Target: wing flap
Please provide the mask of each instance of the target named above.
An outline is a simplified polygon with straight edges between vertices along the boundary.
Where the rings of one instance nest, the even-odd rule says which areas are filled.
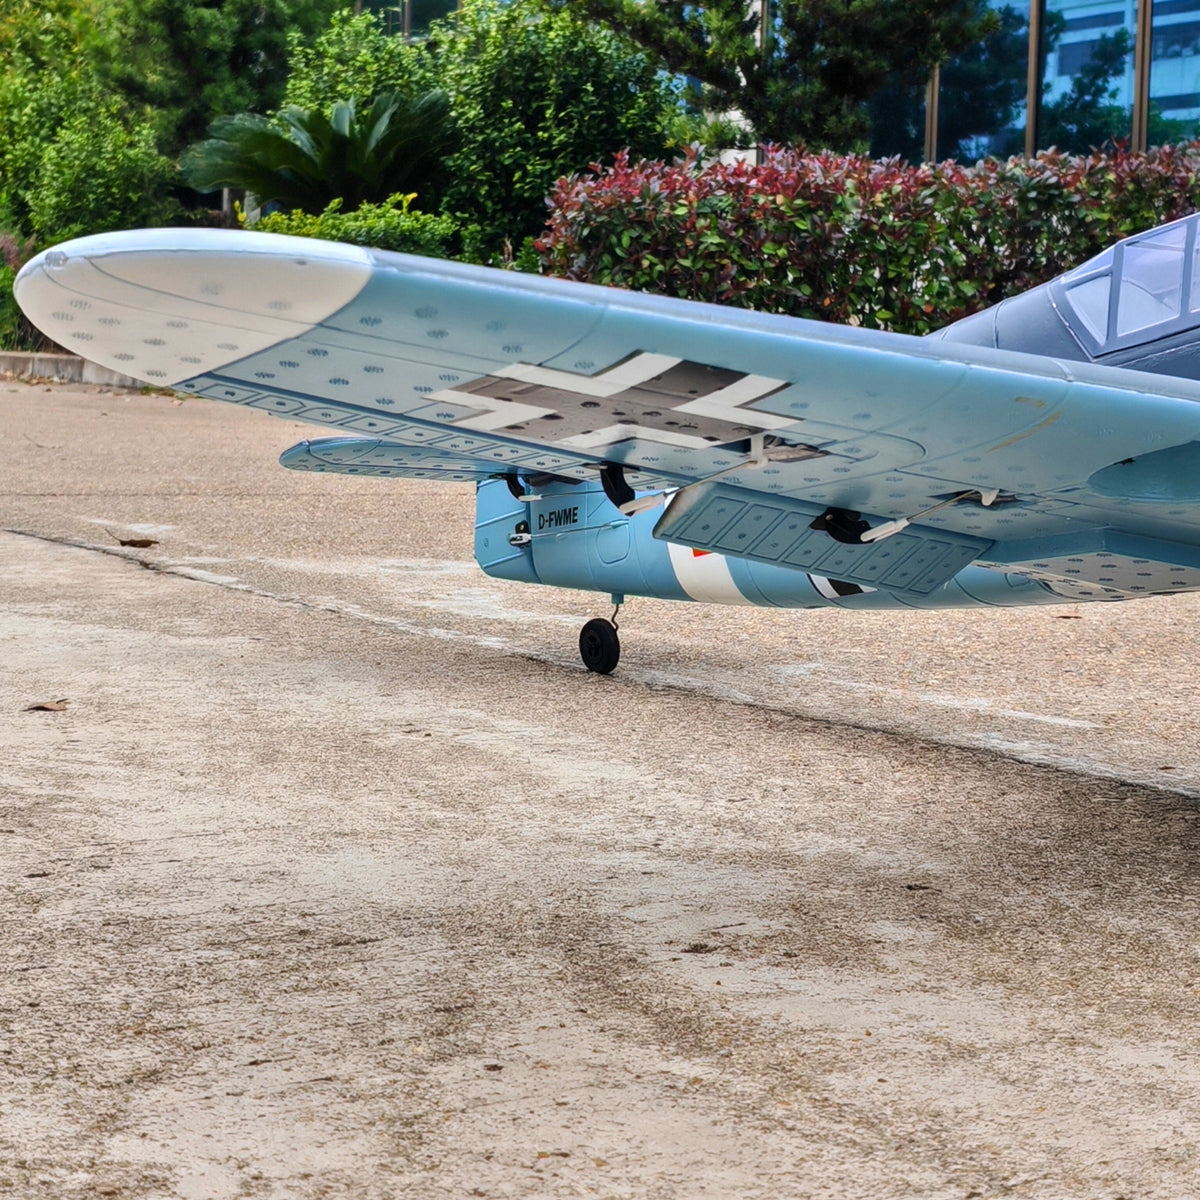
[[[988,549],[990,541],[913,524],[894,536],[860,546],[835,541],[824,529],[812,525],[825,511],[824,507],[780,496],[765,496],[721,483],[692,486],[676,494],[654,529],[655,537],[700,549],[788,567],[894,593],[927,596]]]
[[[1169,594],[1200,589],[1200,547],[1113,530],[1093,528],[1062,536],[1020,541],[994,543],[982,557],[986,564],[1041,580],[1054,593],[1068,599],[1110,599]]]

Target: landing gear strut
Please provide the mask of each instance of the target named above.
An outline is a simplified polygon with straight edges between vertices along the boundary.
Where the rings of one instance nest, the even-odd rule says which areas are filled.
[[[588,670],[600,674],[609,674],[617,667],[620,654],[617,618],[622,600],[614,596],[614,612],[611,619],[595,618],[588,621],[582,628],[579,638],[579,647],[581,659]]]

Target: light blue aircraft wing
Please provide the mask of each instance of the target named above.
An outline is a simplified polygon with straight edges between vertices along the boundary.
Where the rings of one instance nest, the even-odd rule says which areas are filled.
[[[44,253],[23,269],[15,291],[23,308],[53,339],[107,365],[151,382],[333,428],[346,436],[434,452],[450,472],[592,478],[601,470],[615,493],[677,490],[658,532],[693,546],[797,565],[811,558],[813,532],[851,548],[839,578],[876,586],[884,555],[861,539],[864,530],[904,538],[930,562],[912,591],[933,588],[972,558],[1063,581],[1082,590],[1135,595],[1200,583],[1200,383],[1088,363],[824,324],[300,239],[227,231],[155,230],[80,239]],[[1198,283],[1182,287],[1200,308]]]

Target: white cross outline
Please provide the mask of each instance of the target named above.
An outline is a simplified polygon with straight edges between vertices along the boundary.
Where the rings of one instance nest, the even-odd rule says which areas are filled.
[[[609,398],[660,375],[685,360],[672,356],[646,352],[637,354],[594,376],[585,376],[562,370],[521,363],[508,365],[491,372],[494,376],[548,387],[582,397]],[[750,427],[762,431],[794,426],[796,419],[743,408],[749,403],[788,386],[788,381],[749,373],[709,395],[672,407],[669,411]],[[555,413],[554,409],[445,388],[429,395],[428,400],[472,406],[478,410],[454,423],[454,427],[492,433]],[[630,423],[618,423],[589,432],[562,439],[553,444],[576,449],[590,450],[635,438],[690,449],[708,449],[713,444],[702,437]]]

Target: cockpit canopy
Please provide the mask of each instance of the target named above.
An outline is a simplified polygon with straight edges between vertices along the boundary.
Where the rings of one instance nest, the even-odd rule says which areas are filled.
[[[1090,339],[1094,357],[1160,339],[1200,325],[1200,213],[1127,239],[1053,282],[1051,286],[1057,307],[1083,340]]]

